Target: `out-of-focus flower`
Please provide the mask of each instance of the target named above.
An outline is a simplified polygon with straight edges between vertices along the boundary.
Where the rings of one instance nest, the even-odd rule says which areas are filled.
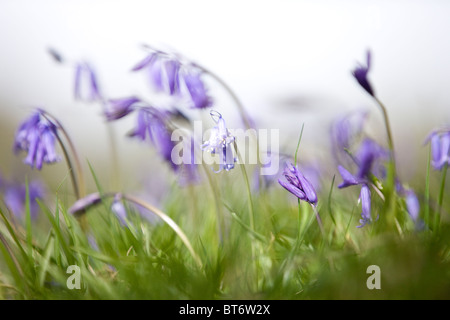
[[[193,63],[181,58],[177,55],[153,49],[146,47],[150,51],[147,56],[132,68],[132,71],[137,71],[146,70],[149,75],[150,84],[155,91],[165,93],[172,96],[185,97],[189,98],[192,108],[200,109],[212,106],[212,99],[208,96],[206,88],[201,78],[201,70]]]
[[[104,113],[108,121],[117,120],[124,117],[135,110],[135,105],[140,102],[140,99],[136,97],[127,97],[125,98],[113,99],[109,99],[106,104]]]
[[[416,195],[413,191],[409,189],[406,192],[405,200],[408,213],[411,218],[414,222],[417,222],[419,218],[420,208],[419,200],[418,199]]]
[[[371,59],[371,54],[370,50],[367,51],[366,66],[361,65],[361,64],[356,67],[353,71],[352,73],[355,78],[361,86],[364,89],[372,96],[374,96],[374,91],[370,83],[367,78],[368,72],[370,71]]]
[[[360,220],[361,225],[357,226],[359,228],[364,227],[366,224],[371,222],[371,194],[368,185],[364,184],[361,186],[360,199],[362,207],[361,219]]]
[[[199,72],[192,71],[194,72],[189,72],[181,76],[185,84],[191,98],[194,108],[199,109],[203,109],[212,106],[212,99],[208,95],[204,83],[201,81]]]
[[[115,215],[118,219],[121,225],[123,226],[127,226],[127,212],[121,198],[120,194],[116,194],[114,198],[114,200],[111,206],[111,210]]]
[[[71,214],[77,214],[83,212],[96,205],[100,203],[102,199],[99,193],[92,193],[78,200],[69,208],[68,212]]]
[[[350,150],[357,137],[362,133],[364,124],[366,121],[369,112],[359,110],[343,116],[334,121],[331,127],[331,139],[333,151],[336,157],[337,157],[344,152]]]
[[[316,205],[318,200],[316,192],[313,186],[305,176],[294,166],[288,161],[283,174],[286,180],[278,179],[278,183],[291,193],[301,200],[305,201],[309,203],[314,206]]]
[[[4,189],[4,200],[7,206],[15,216],[19,218],[23,218],[25,214],[26,206],[27,192],[27,188],[25,184],[9,183],[5,183]],[[39,211],[39,206],[36,200],[39,199],[43,199],[45,195],[45,187],[41,182],[37,181],[33,181],[28,184],[29,206],[30,211],[30,215],[32,219],[36,218]]]
[[[172,133],[167,126],[167,114],[155,108],[149,107],[144,108],[140,108],[138,112],[137,125],[134,131],[129,135],[138,138],[144,142],[148,138],[156,148],[158,152],[172,167],[177,172],[178,167],[172,160],[171,156],[172,150],[175,145],[171,138]]]
[[[21,151],[25,151],[28,152],[27,156],[24,161],[27,164],[40,170],[43,163],[53,163],[59,161],[60,159],[55,150],[55,145],[57,134],[57,129],[56,125],[44,117],[41,110],[39,109],[20,125],[15,136],[14,147],[14,151],[16,154]]]
[[[357,176],[360,178],[367,177],[371,173],[375,174],[379,174],[381,164],[379,163],[383,160],[387,159],[389,154],[387,150],[386,150],[373,140],[368,138],[366,138],[361,144],[356,154],[355,159],[359,168]]]
[[[102,100],[102,96],[100,92],[98,84],[97,77],[94,70],[90,64],[84,61],[80,61],[75,66],[75,78],[74,93],[75,99],[79,100],[88,101],[93,101]]]
[[[219,164],[220,166],[218,172],[224,169],[228,171],[234,168],[237,160],[234,156],[233,150],[233,146],[235,139],[235,137],[231,135],[226,126],[225,120],[223,118],[221,114],[216,111],[210,111],[211,116],[217,125],[212,128],[211,134],[209,140],[202,145],[202,149],[213,154],[220,154]]]
[[[440,170],[446,165],[450,165],[450,129],[444,129],[440,130],[435,130],[429,134],[424,143],[431,143],[431,157],[432,155],[431,164],[435,170]]]

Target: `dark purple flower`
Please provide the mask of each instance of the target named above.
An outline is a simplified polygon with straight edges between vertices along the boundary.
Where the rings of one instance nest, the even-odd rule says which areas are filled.
[[[367,54],[366,66],[360,65],[356,67],[352,73],[353,75],[361,86],[362,87],[371,95],[374,96],[374,92],[372,87],[370,83],[367,78],[367,75],[370,69],[371,61],[371,53],[368,49]]]
[[[4,200],[7,206],[13,214],[19,218],[23,218],[25,214],[26,200],[26,184],[7,183],[5,187],[4,196]],[[45,189],[42,183],[37,181],[33,181],[28,184],[29,204],[31,218],[35,219],[39,210],[39,206],[36,200],[39,199],[43,199],[45,195]]]
[[[360,220],[361,225],[360,225],[356,227],[360,228],[371,222],[371,194],[368,185],[364,184],[363,184],[361,188],[360,197],[361,204],[362,206],[362,211],[361,215],[362,217]]]
[[[294,195],[301,200],[305,201],[315,206],[318,200],[316,192],[313,186],[305,176],[294,166],[288,161],[283,174],[286,180],[278,179],[279,184]]]
[[[130,134],[132,137],[136,137],[143,141],[149,139],[156,148],[158,152],[167,162],[171,164],[172,168],[177,172],[178,166],[172,161],[171,154],[175,145],[171,138],[172,134],[167,125],[167,115],[158,109],[150,107],[140,108],[138,112],[137,121],[137,125],[134,131]]]
[[[76,64],[75,67],[75,82],[74,91],[75,99],[80,100],[89,101],[102,100],[102,97],[100,93],[97,78],[93,68],[88,63],[83,61]]]
[[[201,80],[199,72],[189,72],[183,76],[183,80],[189,93],[191,100],[193,104],[193,108],[199,109],[203,109],[212,106],[212,99],[207,95],[207,91],[204,84]]]
[[[68,212],[71,214],[75,214],[83,212],[92,207],[100,203],[102,199],[99,193],[92,193],[78,200],[69,208]]]
[[[443,129],[441,130],[436,130],[429,134],[425,142],[431,144],[431,157],[432,155],[431,164],[435,170],[440,170],[446,165],[450,165],[450,129]]]
[[[234,168],[237,160],[234,156],[233,150],[233,146],[235,139],[235,137],[231,135],[226,126],[225,120],[223,118],[221,114],[215,111],[210,111],[211,116],[217,125],[212,128],[211,133],[209,140],[204,143],[201,148],[212,154],[219,154],[220,158],[219,163],[220,166],[218,172],[224,169],[228,171]]]
[[[39,110],[34,113],[26,120],[21,124],[15,135],[14,148],[15,153],[22,151],[27,151],[28,153],[24,162],[32,167],[36,167],[39,171],[42,167],[43,162],[48,163],[53,163],[59,161],[60,157],[56,154],[55,145],[57,134],[57,130],[56,125],[45,118],[40,110]]]
[[[106,117],[108,121],[111,121],[119,119],[127,115],[135,110],[135,104],[141,101],[139,98],[133,97],[126,97],[128,98],[111,99],[107,101],[104,112]]]

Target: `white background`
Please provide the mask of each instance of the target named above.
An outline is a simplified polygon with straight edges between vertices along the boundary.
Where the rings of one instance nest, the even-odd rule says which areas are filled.
[[[425,171],[423,139],[433,127],[448,123],[450,99],[450,48],[448,38],[450,27],[450,1],[220,1],[48,1],[0,0],[0,100],[1,132],[0,175],[12,176],[24,170],[21,159],[10,152],[16,126],[29,114],[31,106],[42,106],[56,115],[72,134],[83,158],[92,161],[100,176],[108,176],[109,155],[107,134],[98,106],[73,101],[73,70],[55,64],[46,52],[49,46],[56,48],[69,60],[87,59],[96,66],[103,91],[112,98],[135,94],[145,96],[149,90],[142,75],[131,73],[130,68],[143,57],[140,43],[172,47],[217,73],[233,88],[261,127],[280,129],[281,143],[289,148],[285,152],[293,152],[301,125],[305,123],[303,150],[319,157],[329,157],[328,134],[330,121],[339,113],[360,108],[371,110],[371,129],[383,142],[384,134],[379,109],[350,75],[357,61],[364,62],[366,49],[372,49],[373,63],[370,79],[380,99],[384,101],[390,113],[402,173],[408,180],[413,173]],[[142,175],[129,173],[137,165],[145,164],[151,156],[142,146],[122,136],[133,124],[125,120],[115,125],[122,170],[131,179]],[[216,108],[226,115],[230,126],[239,126],[233,103],[211,79],[207,79],[211,92],[216,98]],[[45,168],[43,174],[55,176],[55,183],[62,180],[57,170]],[[58,165],[60,172],[64,172],[64,165]]]

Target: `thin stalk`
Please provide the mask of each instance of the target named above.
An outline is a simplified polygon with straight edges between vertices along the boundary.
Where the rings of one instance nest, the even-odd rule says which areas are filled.
[[[253,128],[252,123],[252,122],[245,109],[243,104],[235,93],[227,83],[221,78],[216,74],[202,66],[201,66],[197,64],[195,65],[200,69],[205,73],[206,73],[216,80],[229,94],[235,103],[237,107],[239,113],[247,129]]]
[[[170,217],[160,210],[152,205],[134,196],[122,194],[122,198],[127,201],[134,203],[147,209],[153,212],[165,222],[179,237],[187,248],[190,253],[199,267],[202,267],[202,263],[200,257],[196,253],[191,244],[189,240],[185,234],[182,230]]]
[[[426,174],[425,191],[424,199],[425,203],[424,214],[424,219],[425,223],[429,226],[430,205],[430,181],[431,161],[431,145],[430,145],[428,153],[428,157]]]
[[[435,216],[434,227],[435,225],[435,230],[437,229],[439,224],[441,212],[442,205],[443,201],[443,197],[445,188],[447,172],[448,168],[448,163],[445,163],[444,167],[443,168],[441,180],[440,189],[438,201],[438,208],[437,212]]]
[[[86,195],[85,189],[85,185],[82,167],[75,147],[67,132],[60,122],[52,115],[46,111],[41,110],[44,117],[49,121],[56,125],[61,132],[65,138],[68,144],[74,160],[76,166],[73,166],[72,161],[67,149],[60,136],[56,134],[57,139],[63,151],[70,173],[75,193],[78,200]],[[74,172],[74,171],[76,171],[76,177]]]
[[[313,209],[313,211],[314,213],[319,226],[322,236],[325,236],[325,234],[322,221],[320,217],[319,213],[317,209],[317,206],[311,204],[311,206]]]

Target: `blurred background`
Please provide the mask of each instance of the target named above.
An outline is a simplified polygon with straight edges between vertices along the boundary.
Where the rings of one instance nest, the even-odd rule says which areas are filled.
[[[25,173],[44,178],[54,187],[58,186],[66,174],[65,162],[43,168],[42,172],[32,171],[21,162],[25,155],[14,156],[12,150],[15,129],[35,106],[41,106],[58,117],[71,134],[83,160],[89,159],[100,179],[112,180],[110,168],[112,164],[108,132],[101,114],[101,105],[76,102],[73,95],[74,68],[59,65],[48,55],[47,48],[54,48],[70,61],[86,59],[95,67],[103,93],[112,98],[134,95],[145,97],[151,94],[143,75],[129,70],[146,55],[139,45],[144,43],[171,47],[216,73],[232,87],[260,128],[280,128],[281,145],[293,154],[301,126],[305,122],[301,157],[330,158],[329,125],[337,115],[357,109],[370,110],[370,131],[384,143],[384,126],[379,110],[372,100],[357,84],[351,73],[358,61],[364,63],[367,48],[372,50],[372,69],[369,76],[377,94],[385,104],[391,117],[401,174],[406,181],[416,174],[425,172],[426,150],[421,144],[431,129],[449,122],[450,44],[446,39],[450,30],[450,2],[446,1],[229,1],[221,2],[201,0],[137,1],[114,1],[0,0],[0,151],[0,175],[8,178],[23,177]],[[168,169],[154,170],[154,151],[124,136],[134,124],[126,119],[113,124],[123,188],[135,188],[150,181],[163,181]],[[205,80],[215,101],[214,108],[224,114],[231,128],[241,126],[233,101],[211,78]]]

